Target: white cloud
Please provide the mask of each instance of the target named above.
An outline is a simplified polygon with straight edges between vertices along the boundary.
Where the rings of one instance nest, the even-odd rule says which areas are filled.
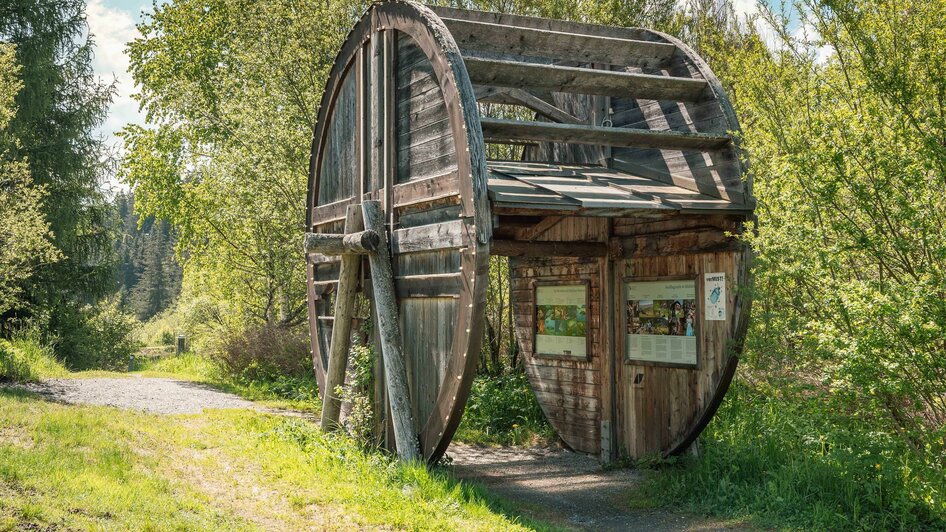
[[[116,93],[106,121],[100,129],[109,144],[117,145],[119,141],[115,135],[124,125],[131,123],[143,123],[143,115],[138,110],[138,104],[131,96],[135,90],[133,79],[128,71],[129,61],[125,52],[126,44],[140,35],[135,25],[135,18],[130,12],[106,6],[102,0],[88,0],[86,12],[88,24],[95,44],[93,70],[106,82],[116,81]]]

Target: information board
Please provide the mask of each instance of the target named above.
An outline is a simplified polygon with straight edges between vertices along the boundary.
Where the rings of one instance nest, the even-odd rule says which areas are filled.
[[[625,360],[697,366],[697,318],[698,314],[696,281],[691,279],[669,280],[625,282],[626,308],[626,335]]]
[[[571,356],[584,358],[588,356],[587,306],[588,302],[588,284],[570,284],[566,285],[536,285],[535,290],[535,355]]]

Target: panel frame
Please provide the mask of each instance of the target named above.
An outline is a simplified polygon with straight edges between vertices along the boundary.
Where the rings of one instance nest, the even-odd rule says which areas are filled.
[[[586,352],[584,356],[580,356],[546,353],[539,353],[537,346],[537,324],[536,313],[539,305],[537,300],[538,288],[546,286],[583,286],[585,290],[586,321],[590,324],[591,292],[591,279],[569,280],[564,279],[559,281],[542,281],[532,280],[530,288],[532,292],[531,313],[533,322],[531,331],[532,351],[531,356],[538,359],[559,360],[582,362],[591,362],[593,353],[593,341],[590,326],[586,325],[585,339],[586,343]]]
[[[703,286],[700,276],[648,276],[644,277],[624,276],[620,277],[620,294],[619,299],[622,309],[620,313],[614,314],[623,318],[620,324],[620,338],[618,343],[621,347],[619,355],[621,363],[625,366],[641,366],[662,367],[682,369],[688,369],[696,371],[702,370],[704,365],[701,344],[703,337],[703,319],[704,315],[703,304]],[[630,282],[654,282],[657,281],[693,281],[695,285],[695,298],[697,302],[698,315],[696,319],[696,364],[653,361],[633,359],[627,358],[626,332],[627,314],[627,297],[626,284]],[[623,265],[625,259],[620,259],[616,261]]]

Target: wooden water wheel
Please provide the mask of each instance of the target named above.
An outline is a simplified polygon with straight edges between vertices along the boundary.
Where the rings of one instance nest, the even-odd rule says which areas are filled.
[[[350,206],[376,201],[384,215],[383,238],[389,251],[406,374],[408,402],[424,459],[435,460],[443,454],[460,420],[477,362],[482,337],[489,254],[509,256],[511,295],[517,339],[535,395],[554,428],[572,448],[610,458],[622,450],[633,456],[686,450],[716,411],[733,375],[746,331],[749,248],[737,236],[754,216],[751,185],[733,133],[740,129],[721,85],[705,63],[680,41],[658,32],[446,8],[429,8],[408,1],[372,4],[349,35],[328,78],[312,147],[307,224],[309,232],[338,235],[362,229]],[[324,396],[341,259],[337,256],[310,250],[308,257],[310,327],[315,370]],[[362,266],[360,288],[373,301],[378,277]],[[516,154],[503,160],[487,160],[488,145],[513,146]],[[519,112],[495,115],[496,108]]]
[[[347,206],[367,198],[382,202],[388,228],[413,413],[424,458],[436,459],[443,453],[458,423],[468,395],[480,345],[490,231],[486,189],[486,166],[474,95],[458,49],[443,23],[430,10],[411,3],[393,2],[373,5],[349,35],[327,81],[312,149],[307,224],[311,232],[341,232]],[[333,292],[339,269],[337,257],[309,256],[310,320],[314,365],[323,393],[332,318]]]

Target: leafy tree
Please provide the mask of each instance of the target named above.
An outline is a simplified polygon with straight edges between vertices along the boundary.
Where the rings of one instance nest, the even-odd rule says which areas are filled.
[[[299,235],[304,231],[304,207],[309,148],[324,80],[344,36],[364,2],[249,2],[233,0],[196,1],[185,0],[159,6],[140,27],[143,37],[130,44],[131,70],[141,89],[141,101],[154,128],[129,127],[124,133],[128,151],[122,165],[122,177],[134,188],[140,213],[170,221],[179,237],[179,247],[187,256],[188,285],[220,310],[213,314],[231,316],[236,323],[253,322],[301,323],[305,315],[304,264],[299,259]]]
[[[8,126],[16,113],[15,100],[23,85],[19,78],[20,69],[15,61],[14,46],[0,43],[0,315],[19,308],[25,303],[23,285],[35,273],[36,269],[59,260],[61,255],[50,241],[49,224],[41,210],[42,203],[46,196],[45,187],[35,185],[30,175],[28,162],[18,156],[18,142]]]
[[[779,39],[774,54],[758,43],[735,55],[729,73],[754,170],[759,220],[758,234],[751,239],[758,253],[756,272],[759,291],[750,345],[753,365],[776,375],[788,371],[819,384],[866,426],[897,434],[920,455],[944,462],[942,436],[946,419],[946,233],[942,222],[946,217],[946,105],[946,57],[942,44],[946,35],[946,2],[827,1],[802,4],[802,27],[791,30],[781,16],[765,15]]]
[[[25,161],[34,182],[47,194],[41,205],[42,213],[52,232],[52,242],[62,253],[62,260],[44,263],[22,286],[30,306],[18,315],[46,320],[52,334],[60,338],[59,350],[67,358],[77,354],[69,327],[83,324],[77,317],[80,307],[106,294],[111,286],[111,244],[107,229],[108,206],[97,181],[101,171],[101,142],[92,132],[104,119],[113,88],[98,81],[91,68],[92,41],[87,35],[83,0],[37,0],[28,2],[6,2],[0,9],[0,40],[14,44],[23,87],[16,97],[16,114],[9,120],[8,133],[20,142],[11,150],[15,159]]]

